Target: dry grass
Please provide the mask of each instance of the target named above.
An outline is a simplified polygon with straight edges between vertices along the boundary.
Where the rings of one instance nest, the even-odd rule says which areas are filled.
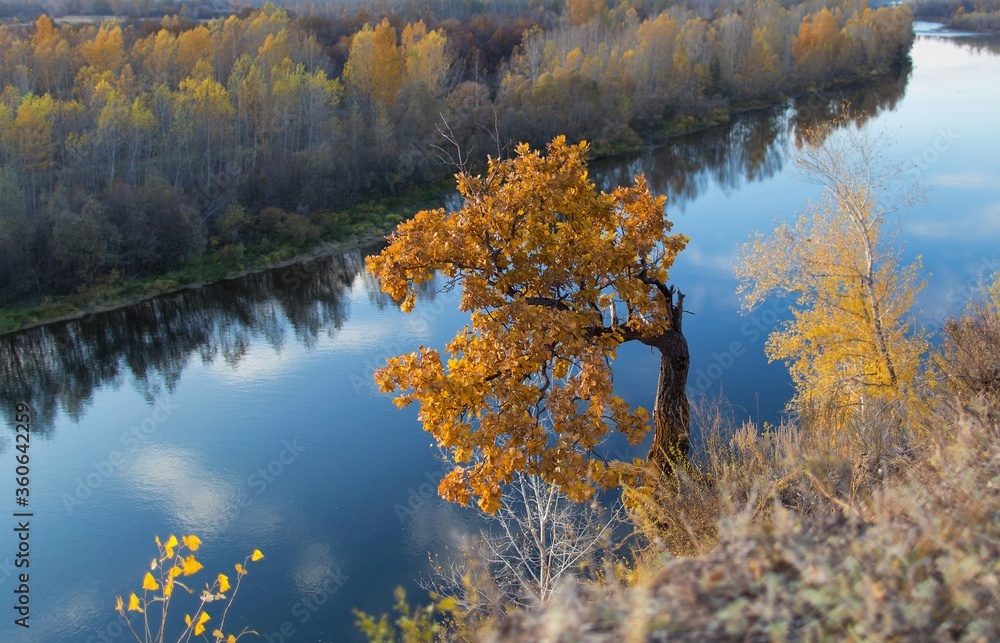
[[[965,414],[896,473],[881,472],[885,479],[867,493],[854,487],[874,474],[862,467],[849,465],[830,452],[818,458],[805,456],[789,428],[747,446],[748,436],[739,435],[743,457],[758,458],[764,449],[773,449],[776,461],[755,460],[753,466],[781,475],[783,462],[800,467],[800,474],[772,486],[773,493],[752,492],[740,509],[720,509],[714,533],[715,544],[700,555],[687,557],[662,556],[645,562],[646,572],[630,589],[611,584],[566,586],[558,609],[519,613],[483,640],[675,640],[679,641],[892,640],[927,641],[947,640],[1000,641],[1000,427],[984,412]],[[540,632],[559,632],[551,637],[539,637]],[[698,511],[710,511],[711,502]]]
[[[493,641],[1000,641],[1000,374],[1000,296],[947,325],[948,336],[937,359],[938,385],[902,412],[896,405],[870,403],[841,431],[825,432],[820,415],[777,427],[736,426],[722,404],[701,408],[695,416],[707,445],[690,466],[678,468],[675,475],[626,494],[634,523],[650,544],[635,574],[606,583],[565,583],[557,601],[533,611],[518,611],[480,639]]]
[[[950,384],[955,393],[963,398],[975,397],[988,399],[994,404],[1000,403],[1000,280],[998,280],[986,301],[973,303],[962,317],[947,322],[945,326],[946,335],[941,355],[937,362],[940,371]]]

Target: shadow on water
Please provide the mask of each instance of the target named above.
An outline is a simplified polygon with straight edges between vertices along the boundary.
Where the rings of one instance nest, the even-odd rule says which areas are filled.
[[[240,362],[253,341],[264,342],[280,353],[290,331],[304,346],[312,347],[322,333],[335,334],[349,318],[345,295],[360,278],[370,297],[386,306],[389,302],[364,270],[364,257],[379,248],[372,247],[159,297],[108,312],[93,314],[77,320],[48,325],[0,337],[0,409],[12,427],[16,403],[28,402],[33,410],[33,431],[49,437],[60,409],[76,421],[83,415],[96,390],[108,386],[119,388],[128,376],[151,404],[164,387],[171,392],[189,361],[196,358],[208,364],[220,358],[233,367]]]
[[[978,53],[994,54],[1000,54],[1000,36],[993,34],[979,34],[968,36],[958,36],[949,38],[950,41],[972,50]],[[932,38],[937,36],[926,36]]]
[[[873,117],[887,110],[893,110],[904,95],[912,67],[907,63],[898,67],[877,82],[797,97],[784,104],[743,113],[733,118],[728,125],[673,139],[669,143],[629,156],[594,162],[593,173],[598,187],[605,190],[631,183],[635,174],[644,173],[652,190],[668,196],[668,205],[683,210],[685,204],[717,186],[726,195],[747,184],[769,179],[781,170],[789,153],[791,143],[800,144],[799,134],[804,128],[833,119],[844,102],[850,103],[853,113]]]

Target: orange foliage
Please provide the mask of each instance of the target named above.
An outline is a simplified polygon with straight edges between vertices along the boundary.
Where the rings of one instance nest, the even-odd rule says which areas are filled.
[[[588,177],[585,160],[587,144],[569,145],[561,136],[548,145],[546,156],[521,143],[513,160],[491,160],[486,176],[458,175],[458,187],[467,204],[459,212],[423,211],[399,226],[383,253],[368,260],[368,269],[382,280],[382,288],[410,312],[416,303],[416,285],[431,281],[439,270],[452,286],[462,284],[461,309],[471,313],[471,322],[448,344],[444,355],[429,347],[391,359],[375,376],[383,392],[396,392],[399,407],[418,401],[423,425],[453,457],[456,465],[439,486],[442,497],[465,504],[475,497],[480,508],[491,513],[498,508],[503,487],[517,470],[537,475],[560,486],[573,500],[587,499],[597,485],[616,485],[623,470],[619,463],[609,466],[593,451],[614,427],[635,444],[645,436],[649,414],[642,408],[632,409],[613,392],[610,362],[621,342],[662,336],[672,325],[671,311],[657,286],[666,283],[669,268],[688,240],[683,235],[670,235],[671,224],[664,216],[664,197],[654,197],[640,175],[633,186],[607,193],[598,191]]]

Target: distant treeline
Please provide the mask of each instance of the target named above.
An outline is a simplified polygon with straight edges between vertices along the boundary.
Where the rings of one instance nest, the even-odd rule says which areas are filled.
[[[179,15],[190,18],[209,18],[232,13],[232,4],[224,0],[0,0],[0,20],[33,21],[44,14],[56,19],[66,16],[110,16],[148,18],[157,18],[167,15]]]
[[[446,177],[455,170],[441,163],[442,127],[474,162],[508,141],[546,142],[556,134],[591,140],[598,154],[630,147],[648,134],[676,130],[734,104],[769,100],[811,87],[868,77],[905,57],[913,37],[908,7],[871,9],[859,1],[828,7],[818,0],[789,5],[773,0],[675,5],[663,10],[643,3],[608,6],[604,0],[569,0],[558,12],[544,4],[524,3],[522,12],[471,13],[460,3],[421,22],[410,4],[387,16],[368,8],[296,19],[272,5],[203,24],[176,16],[160,20],[61,27],[44,15],[31,26],[0,26],[0,303],[30,301],[111,281],[162,272],[198,258],[242,261],[243,255],[281,247],[295,250],[354,231],[350,217],[332,211]]]
[[[913,0],[912,5],[915,16],[921,19],[942,22],[954,28],[979,31],[1000,31],[1000,0]]]

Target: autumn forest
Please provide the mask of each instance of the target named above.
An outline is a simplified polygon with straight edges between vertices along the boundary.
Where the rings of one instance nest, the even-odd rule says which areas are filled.
[[[0,472],[14,526],[0,542],[0,585],[15,602],[2,641],[441,641],[1000,641],[1000,171],[999,0],[621,0],[63,0],[0,0]]]
[[[91,24],[58,24],[44,14],[31,23],[0,25],[0,304],[28,303],[201,262],[238,269],[252,259],[289,257],[319,243],[362,233],[372,223],[352,215],[352,205],[448,180],[455,171],[441,151],[443,131],[473,165],[521,140],[541,146],[558,134],[590,141],[592,155],[606,155],[726,117],[729,110],[773,101],[783,96],[882,73],[904,56],[912,37],[908,8],[870,8],[861,2],[826,7],[824,1],[685,4],[628,1],[611,7],[602,0],[571,0],[564,5],[501,3],[488,12],[459,2],[433,9],[406,3],[383,12],[361,7],[297,14],[270,4],[206,22],[175,16],[155,20],[134,18]]]

